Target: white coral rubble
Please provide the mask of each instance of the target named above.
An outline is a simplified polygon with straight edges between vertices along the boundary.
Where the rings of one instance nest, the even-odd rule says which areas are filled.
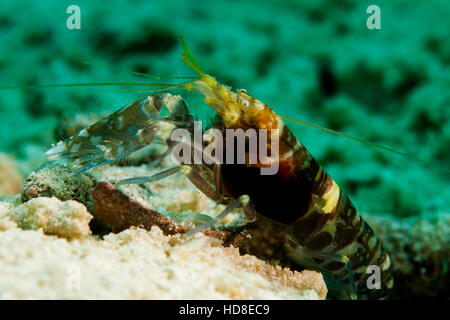
[[[78,202],[70,200],[64,202],[56,198],[39,197],[31,200],[11,210],[10,216],[17,224],[21,228],[27,230],[34,230],[42,228],[44,233],[72,239],[85,237],[91,233],[89,226],[89,222],[93,218],[84,205]]]
[[[16,223],[9,217],[9,212],[10,212],[8,204],[5,202],[0,202],[0,231],[3,231],[17,227]]]
[[[326,288],[321,275],[313,271],[295,272],[270,265],[252,256],[240,256],[237,248],[224,248],[218,240],[201,235],[185,242],[179,240],[179,236],[164,236],[160,229],[153,227],[151,231],[135,228],[131,228],[118,234],[111,234],[100,240],[92,236],[76,241],[69,241],[51,236],[45,236],[41,229],[26,231],[14,229],[0,233],[0,299],[26,299],[30,298],[51,299],[226,299],[323,299],[326,294]]]

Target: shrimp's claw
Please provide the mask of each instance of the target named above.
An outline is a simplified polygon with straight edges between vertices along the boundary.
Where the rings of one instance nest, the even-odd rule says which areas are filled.
[[[75,136],[66,141],[59,142],[45,153],[50,161],[68,161],[71,166],[82,172],[94,167],[111,163],[124,158],[137,151],[152,144],[156,137],[169,137],[173,128],[182,124],[189,125],[194,119],[189,113],[187,105],[181,97],[172,95],[168,93],[161,93],[134,102],[122,108],[105,118],[82,130]],[[163,105],[170,111],[168,116],[160,116]]]
[[[248,195],[242,195],[237,199],[227,206],[217,217],[213,218],[202,224],[190,230],[182,236],[185,239],[187,239],[194,235],[207,229],[212,227],[217,224],[223,219],[230,213],[234,210],[239,207],[243,207],[244,211],[249,211],[250,203],[250,199]]]

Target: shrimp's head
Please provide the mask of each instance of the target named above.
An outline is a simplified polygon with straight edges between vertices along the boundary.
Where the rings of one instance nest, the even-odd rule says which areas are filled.
[[[245,129],[249,128],[270,130],[280,128],[282,121],[271,108],[262,102],[249,95],[245,89],[240,89],[235,93],[228,87],[220,83],[213,77],[204,73],[201,78],[193,81],[189,85],[187,89],[204,95],[204,102],[214,109],[222,119],[227,128],[240,128]]]
[[[201,94],[205,97],[204,101],[218,113],[227,128],[240,128],[244,130],[248,128],[259,129],[265,129],[269,130],[282,128],[282,121],[275,112],[262,102],[248,95],[246,90],[242,89],[237,91],[237,93],[233,92],[230,88],[220,83],[213,77],[203,72],[198,63],[189,50],[182,36],[180,39],[184,52],[182,56],[183,61],[198,74],[200,78],[178,86],[191,91]]]

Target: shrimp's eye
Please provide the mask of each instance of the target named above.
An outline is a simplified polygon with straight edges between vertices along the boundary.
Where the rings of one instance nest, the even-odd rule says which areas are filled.
[[[243,107],[249,107],[250,106],[250,102],[249,101],[244,99],[241,103]]]

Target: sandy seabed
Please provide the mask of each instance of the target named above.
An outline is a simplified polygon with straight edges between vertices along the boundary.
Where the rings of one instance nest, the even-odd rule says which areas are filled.
[[[161,230],[154,226],[151,231],[135,228],[131,228],[118,234],[109,234],[102,240],[95,236],[89,235],[70,240],[56,236],[44,234],[45,227],[34,230],[24,230],[18,227],[6,212],[6,205],[1,203],[0,235],[0,299],[258,299],[324,299],[327,291],[321,274],[311,271],[295,272],[270,265],[250,255],[241,256],[237,248],[222,246],[219,240],[209,238],[201,234],[185,243],[179,241],[179,236],[164,236]],[[51,198],[37,198],[42,202],[50,202]],[[73,231],[77,232],[79,226],[73,225]]]

